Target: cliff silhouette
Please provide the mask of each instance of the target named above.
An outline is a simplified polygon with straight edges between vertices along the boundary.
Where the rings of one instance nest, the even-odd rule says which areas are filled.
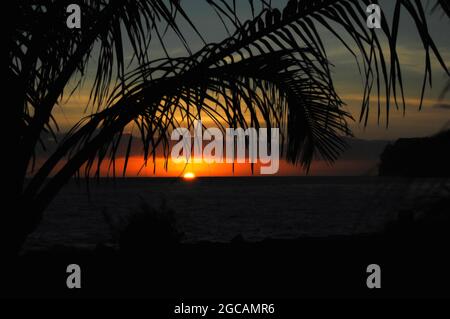
[[[380,157],[379,174],[381,176],[414,177],[450,177],[450,128],[433,136],[420,138],[402,138],[391,144],[387,145]]]

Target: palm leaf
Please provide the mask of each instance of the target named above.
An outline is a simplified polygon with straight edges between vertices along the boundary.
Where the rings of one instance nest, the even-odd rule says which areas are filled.
[[[388,115],[392,97],[395,105],[405,107],[401,66],[397,51],[397,39],[401,12],[408,13],[415,23],[426,53],[422,97],[426,82],[430,83],[432,54],[448,74],[448,69],[428,30],[424,9],[418,0],[397,0],[391,25],[384,17],[381,30],[368,30],[365,25],[367,0],[323,0],[317,1],[291,0],[281,12],[265,1],[249,1],[254,18],[241,22],[234,1],[207,1],[216,12],[231,35],[222,42],[207,44],[196,53],[177,59],[167,58],[151,61],[148,50],[153,35],[164,45],[163,35],[167,26],[173,29],[184,44],[188,46],[174,18],[177,11],[190,22],[178,1],[131,1],[85,1],[94,30],[72,37],[34,19],[32,23],[21,21],[16,37],[23,33],[22,41],[33,54],[26,54],[18,47],[11,51],[13,68],[28,91],[25,112],[31,118],[25,122],[26,132],[32,143],[25,143],[26,149],[33,149],[36,135],[49,121],[51,109],[76,71],[84,73],[95,43],[100,44],[98,65],[91,97],[98,107],[106,105],[104,109],[97,108],[93,114],[76,125],[30,183],[27,193],[32,198],[38,198],[44,207],[64,182],[85,163],[86,175],[99,170],[98,159],[103,160],[109,156],[112,161],[116,155],[117,142],[127,124],[134,122],[139,130],[144,150],[144,159],[155,155],[156,147],[161,144],[167,151],[169,130],[181,124],[179,118],[190,123],[200,116],[209,116],[217,123],[246,127],[251,124],[282,127],[286,141],[286,155],[292,161],[308,168],[315,153],[330,161],[335,160],[344,146],[340,136],[350,134],[347,124],[349,116],[343,109],[343,103],[335,92],[325,46],[322,42],[320,29],[329,30],[359,61],[365,81],[360,119],[367,123],[372,91],[376,91],[379,118],[381,113],[381,93],[386,97],[386,113]],[[138,68],[133,72],[125,74],[123,48],[122,23],[126,28],[126,35],[130,39]],[[35,55],[36,37],[30,35],[33,30],[46,31],[49,35]],[[70,161],[46,184],[45,179],[67,153]],[[30,11],[30,1],[23,1],[19,3],[26,12]],[[444,1],[438,2],[448,17],[448,4]],[[260,4],[261,12],[255,15],[256,2]],[[116,85],[111,89],[114,74],[118,75]],[[162,29],[158,28],[160,20],[168,24]],[[347,36],[340,35],[336,27],[342,28]],[[34,16],[36,9],[32,9],[28,16]],[[43,63],[43,67],[37,68],[38,63]]]

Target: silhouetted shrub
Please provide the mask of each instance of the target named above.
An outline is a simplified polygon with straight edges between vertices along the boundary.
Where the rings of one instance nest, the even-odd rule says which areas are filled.
[[[412,239],[424,241],[424,240],[448,238],[450,236],[449,232],[450,226],[450,190],[447,185],[442,188],[443,193],[437,198],[430,202],[427,202],[423,204],[417,204],[414,208],[400,211],[397,219],[388,224],[385,232],[387,235],[405,239],[406,240],[412,240]]]
[[[163,201],[159,207],[155,208],[142,200],[138,208],[131,211],[127,218],[119,218],[121,226],[115,225],[111,217],[104,213],[108,223],[114,231],[116,240],[122,253],[145,253],[150,251],[161,250],[175,246],[180,243],[183,236],[177,229],[173,210],[167,207],[166,203]]]

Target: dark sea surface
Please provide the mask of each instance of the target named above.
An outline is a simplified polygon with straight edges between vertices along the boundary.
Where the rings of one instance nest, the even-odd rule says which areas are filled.
[[[208,241],[227,242],[239,234],[249,241],[255,241],[267,238],[296,238],[302,236],[323,237],[327,236],[369,233],[382,230],[386,223],[396,218],[399,211],[415,206],[418,201],[429,200],[438,193],[444,181],[432,179],[404,179],[373,177],[235,177],[231,178],[199,178],[193,181],[163,178],[103,180],[91,182],[89,195],[83,183],[70,182],[63,190],[48,209],[40,226],[29,238],[24,249],[44,249],[59,245],[93,248],[100,243],[114,245],[114,233],[104,217],[104,212],[114,220],[127,216],[144,201],[157,208],[163,202],[174,211],[178,227],[185,235],[185,242]]]

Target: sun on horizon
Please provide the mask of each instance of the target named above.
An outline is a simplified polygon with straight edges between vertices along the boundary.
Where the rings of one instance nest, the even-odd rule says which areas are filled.
[[[196,178],[196,175],[192,172],[187,172],[183,175],[183,179],[188,180],[192,180]]]

